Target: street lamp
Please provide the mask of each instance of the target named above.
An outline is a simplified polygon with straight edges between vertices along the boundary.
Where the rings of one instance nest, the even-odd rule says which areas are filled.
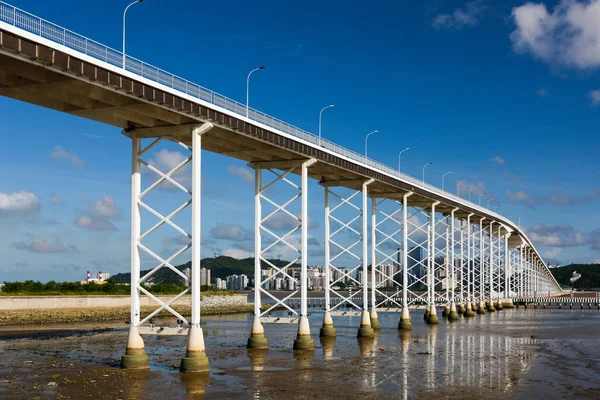
[[[457,182],[457,196],[460,196],[460,185],[465,182],[465,180],[461,180]]]
[[[255,72],[266,68],[267,67],[263,65],[259,67],[254,69],[251,71],[250,72],[247,77],[247,86],[246,90],[247,94],[246,99],[246,117],[250,116],[249,115],[249,86],[250,76]]]
[[[423,186],[425,183],[425,168],[430,165],[434,163],[432,162],[430,162],[426,164],[423,167]]]
[[[399,152],[398,159],[398,170],[400,173],[401,167],[401,157],[402,153],[403,153],[411,149],[408,147]]]
[[[495,213],[497,209],[499,205],[499,204],[497,204],[494,209],[494,211]]]
[[[478,186],[472,186],[468,193],[468,199],[470,203],[471,200],[471,191],[475,189]]]
[[[330,108],[334,108],[334,105],[332,104],[328,106],[327,106],[322,109],[321,110],[319,116],[319,121],[318,140],[318,144],[320,147],[321,143],[321,133],[322,119],[322,115],[323,111]]]
[[[367,141],[369,137],[370,136],[379,132],[378,130],[374,130],[366,135],[365,140],[365,158],[369,157],[368,156],[368,154],[367,149],[368,151],[367,143],[368,143]]]
[[[495,201],[495,197],[493,197],[489,199],[487,207],[489,210],[490,206],[490,204],[494,199]]]
[[[126,14],[129,8],[133,5],[137,3],[141,3],[145,1],[146,0],[136,0],[129,4],[125,9],[123,15],[123,36],[122,55],[122,59],[123,69],[125,69],[126,65]]]
[[[485,195],[487,193],[481,193],[479,196],[479,206],[481,206],[481,197]]]
[[[444,189],[444,181],[446,176],[452,173],[450,172],[446,172],[448,173],[443,174],[442,181],[442,192]]]

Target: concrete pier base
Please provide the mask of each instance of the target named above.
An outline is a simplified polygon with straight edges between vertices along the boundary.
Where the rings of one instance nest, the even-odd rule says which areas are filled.
[[[138,327],[130,326],[127,344],[126,351],[121,360],[121,369],[148,369],[150,368],[148,356],[145,352],[143,340],[139,333]]]
[[[506,298],[508,299],[503,299],[502,303],[504,308],[508,309],[512,309],[516,307],[515,306],[511,298]]]
[[[424,314],[423,318],[425,322],[427,322],[429,318],[430,314],[430,310],[429,306],[427,306],[425,311]]]
[[[297,337],[294,341],[293,348],[295,350],[314,350],[315,347],[314,342],[310,334],[310,329],[307,316],[301,316],[298,326],[298,332]]]
[[[408,307],[403,307],[400,319],[398,326],[398,330],[401,330],[408,331],[412,330],[412,323],[410,318],[409,309]]]
[[[197,327],[193,327],[189,330],[188,337],[188,343],[186,355],[181,361],[180,366],[180,372],[205,372],[210,370],[209,365],[209,361],[205,352],[205,347],[202,328]]]
[[[453,322],[458,320],[459,318],[455,303],[451,303],[450,307],[450,311],[448,315],[448,321]]]
[[[459,303],[457,307],[457,311],[459,315],[464,315],[466,308],[464,303]]]
[[[427,324],[430,325],[437,325],[439,324],[439,320],[436,314],[436,309],[435,305],[431,305],[430,308],[429,319],[428,317]]]
[[[450,305],[448,304],[446,304],[442,313],[442,317],[447,318],[450,312]]]
[[[374,330],[379,330],[380,328],[380,322],[379,322],[377,313],[374,307],[371,310],[370,314],[371,328]]]
[[[493,299],[490,299],[487,305],[487,311],[491,313],[495,312],[496,310],[494,306],[494,304]]]
[[[361,324],[358,330],[357,337],[359,338],[372,337],[374,336],[374,332],[371,326],[371,322],[369,313],[367,310],[363,310],[361,316]]]
[[[475,314],[473,310],[471,302],[470,301],[468,302],[463,315],[464,318],[470,318],[474,317]]]
[[[325,311],[324,316],[323,325],[320,331],[320,337],[335,337],[336,335],[336,331],[333,325],[333,323],[331,315],[329,311]]]
[[[261,322],[259,316],[254,317],[253,325],[251,333],[251,337],[248,339],[247,346],[248,349],[268,349],[268,341],[264,334],[264,329]]]
[[[484,301],[480,301],[479,306],[477,311],[478,315],[485,315],[486,313],[486,309]]]
[[[475,301],[474,300],[471,304],[471,308],[473,312],[477,312],[478,310],[477,302]]]
[[[502,300],[500,299],[499,298],[496,304],[496,310],[498,311],[502,311],[503,309]]]

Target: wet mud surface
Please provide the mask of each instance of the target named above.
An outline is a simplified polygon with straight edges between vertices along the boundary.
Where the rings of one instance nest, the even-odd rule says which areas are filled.
[[[382,328],[373,340],[356,339],[358,317],[335,317],[334,322],[338,335],[335,340],[320,341],[317,335],[322,316],[315,312],[311,317],[311,327],[316,347],[315,352],[295,353],[291,350],[296,331],[296,325],[265,325],[270,348],[267,352],[248,351],[245,347],[251,326],[251,315],[233,315],[205,318],[204,333],[211,370],[209,374],[179,374],[178,369],[180,359],[185,353],[185,337],[145,337],[146,349],[151,359],[151,370],[143,372],[124,371],[117,368],[126,343],[127,327],[120,323],[74,324],[40,327],[3,327],[0,333],[0,399],[13,399],[300,399],[599,399],[600,393],[600,311],[519,309],[503,311],[450,324],[442,320],[438,327],[428,327],[423,322],[421,312],[412,312],[413,331],[407,334],[396,331],[398,314],[379,314]]]

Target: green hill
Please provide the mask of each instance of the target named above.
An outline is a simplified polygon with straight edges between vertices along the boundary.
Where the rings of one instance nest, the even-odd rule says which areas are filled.
[[[600,288],[600,264],[572,264],[565,266],[551,269],[551,271],[557,281],[561,284],[569,286],[573,286],[577,289],[591,289],[589,290]],[[581,274],[581,278],[571,285],[570,279],[573,275],[573,270]]]
[[[214,258],[206,258],[201,260],[201,267],[211,270],[211,279],[213,282],[218,278],[225,279],[227,276],[237,274],[237,275],[244,274],[248,276],[251,281],[254,276],[254,258],[238,259],[226,256],[221,256]],[[182,284],[184,279],[168,268],[163,268],[153,275],[153,284],[167,283],[174,284]],[[130,273],[121,273],[111,276],[118,283],[130,283]],[[283,267],[289,263],[283,260],[274,259],[268,261],[278,267]],[[182,272],[185,268],[191,268],[191,262],[174,267]],[[263,262],[262,269],[270,269],[269,265]],[[151,270],[143,270],[141,276],[147,274]],[[300,268],[300,264],[295,264],[294,267]]]

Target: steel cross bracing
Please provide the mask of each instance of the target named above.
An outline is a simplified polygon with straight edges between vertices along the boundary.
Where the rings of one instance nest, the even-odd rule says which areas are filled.
[[[295,164],[286,170],[255,167],[255,297],[254,312],[256,316],[262,317],[279,307],[283,307],[295,316],[306,315],[306,267],[303,256],[307,256],[305,247],[306,235],[302,228],[306,226],[307,221],[302,217],[306,212],[304,203],[299,207],[303,210],[299,215],[289,210],[306,199],[306,169],[311,161],[306,161],[301,164],[302,172],[301,183],[294,182],[293,172],[299,167]],[[278,266],[269,260],[268,254],[276,250],[291,252],[290,261],[283,266]],[[288,288],[294,287],[285,298],[281,299],[270,293],[275,289],[278,277],[287,282]],[[271,221],[282,217],[294,222],[290,224],[284,224],[293,227],[282,232],[272,227]],[[287,300],[297,294],[301,292],[301,308],[300,313],[288,305]],[[282,200],[278,202],[271,198],[270,189],[278,185],[278,193],[285,193]],[[267,309],[261,309],[263,295],[272,300]],[[300,274],[294,273],[293,268],[298,262],[302,263]],[[270,212],[264,212],[265,204],[270,208]]]
[[[491,271],[490,280],[490,298],[496,299],[502,296],[501,277],[503,280],[504,262],[504,239],[501,235],[501,226],[494,226],[493,231],[490,225],[490,254],[491,264],[490,273]]]
[[[143,285],[161,269],[168,268],[180,277],[187,285],[191,286],[187,276],[172,265],[173,260],[182,254],[192,246],[192,234],[172,221],[175,217],[192,204],[192,191],[172,177],[181,171],[192,162],[192,155],[188,156],[166,173],[153,164],[149,152],[165,140],[174,138],[158,138],[142,148],[142,142],[134,133],[132,139],[133,148],[132,211],[132,292],[131,296],[132,306],[132,317],[131,322],[133,326],[143,325],[164,309],[188,325],[187,319],[171,307],[174,302],[190,291],[189,287],[165,303],[148,291]],[[164,225],[169,226],[181,235],[190,241],[179,248],[166,257],[161,256],[150,248],[150,244],[144,242],[151,234]],[[173,209],[170,213],[163,215],[150,205],[146,199],[150,193],[161,187],[163,185],[168,185],[187,195],[188,199]],[[140,320],[140,294],[146,295],[155,303],[159,305],[157,309]],[[140,261],[141,251],[159,263],[145,275],[140,277]],[[141,209],[146,210],[155,217],[158,221],[145,231],[141,232]],[[149,174],[141,174],[142,166],[159,176],[142,191],[142,176],[149,178]],[[189,153],[193,151],[191,147],[181,142],[177,143]],[[196,286],[199,290],[199,282],[193,282]]]
[[[449,301],[448,280],[449,270],[448,266],[449,250],[449,235],[450,217],[443,215],[438,219],[436,216],[435,206],[433,204],[431,214],[431,255],[430,259],[431,267],[431,286],[430,290],[432,303],[446,303]]]
[[[482,226],[480,226],[479,234],[480,238],[480,256],[481,260],[480,273],[480,280],[479,284],[480,288],[480,295],[481,299],[488,299],[490,294],[489,288],[490,262],[490,247],[489,232]]]
[[[371,302],[376,308],[384,305],[402,307],[401,298],[403,283],[403,266],[399,260],[404,252],[403,245],[403,205],[401,201],[390,199],[380,199],[372,198],[372,236],[371,240],[372,248],[372,265],[376,265],[371,271]],[[384,292],[382,288],[389,289]],[[380,220],[376,219],[379,214]]]
[[[366,241],[364,226],[366,219],[366,187],[372,181],[365,181],[362,189],[343,195],[349,191],[341,188],[335,190],[327,184],[323,185],[325,189],[325,221],[325,277],[331,277],[331,281],[326,284],[325,292],[327,309],[333,311],[341,307],[350,305],[359,310],[366,310],[368,299],[365,282],[368,277],[365,258],[369,256],[365,253]],[[347,286],[356,286],[361,289],[345,294],[336,288],[340,282]],[[362,297],[362,303],[356,300]]]
[[[469,235],[470,225],[470,214],[466,220],[462,219],[459,219],[458,232],[459,230],[459,266],[458,273],[459,297],[461,302],[467,301],[471,299],[471,272],[470,265],[471,267]]]
[[[511,298],[515,296],[522,297],[521,288],[521,247],[510,249],[509,253],[510,261],[510,291],[507,297]]]
[[[482,262],[482,251],[481,253],[482,243],[481,241],[482,235],[481,225],[471,222],[471,263],[472,267],[471,292],[474,300],[482,300],[482,292],[481,288],[483,263]]]
[[[412,206],[408,209],[412,212],[405,211],[407,215],[405,224],[406,246],[406,250],[405,257],[407,261],[405,266],[407,278],[406,285],[409,300],[408,305],[418,302],[423,304],[428,303],[429,295],[429,284],[428,263],[430,251],[430,214],[425,207]]]

